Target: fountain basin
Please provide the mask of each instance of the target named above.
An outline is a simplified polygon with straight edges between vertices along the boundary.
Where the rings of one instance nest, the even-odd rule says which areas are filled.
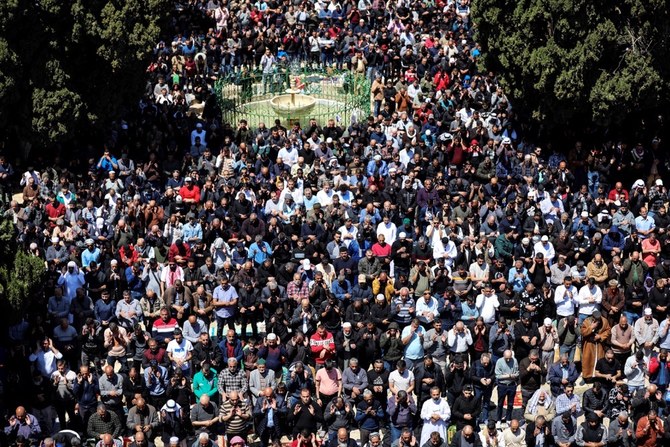
[[[287,94],[276,96],[269,100],[271,107],[278,113],[295,113],[308,112],[313,109],[317,102],[316,98],[308,95],[297,93],[287,90]]]

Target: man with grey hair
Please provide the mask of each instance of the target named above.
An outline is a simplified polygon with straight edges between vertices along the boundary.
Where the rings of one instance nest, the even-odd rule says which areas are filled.
[[[245,372],[240,368],[238,366],[238,362],[236,358],[230,357],[227,362],[228,366],[219,373],[218,380],[218,391],[222,402],[228,398],[228,394],[234,391],[239,392],[244,397],[246,397],[248,390],[248,383]]]
[[[497,385],[498,398],[497,407],[497,421],[505,422],[512,419],[513,403],[516,392],[517,384],[519,377],[519,367],[517,361],[513,358],[511,350],[505,350],[502,358],[498,359],[495,366],[495,373]],[[503,418],[503,405],[507,397],[507,404],[505,416]]]
[[[385,413],[380,403],[374,397],[373,393],[367,388],[363,393],[363,398],[356,406],[357,411],[356,412],[355,419],[360,428],[360,441],[361,445],[367,444],[371,433],[379,431],[383,423]]]
[[[617,417],[610,420],[608,432],[608,447],[635,447],[635,430],[633,421],[630,420],[627,411],[621,411],[617,416]]]
[[[344,392],[347,396],[357,402],[362,392],[367,388],[368,384],[367,372],[360,367],[358,359],[354,357],[349,359],[349,366],[342,372],[342,383]]]
[[[214,442],[210,439],[209,433],[203,432],[199,434],[199,435],[193,443],[191,447],[213,447],[215,446]]]
[[[369,442],[365,445],[362,447],[381,447],[382,443],[382,439],[380,433],[378,432],[374,432],[370,434],[369,438]]]

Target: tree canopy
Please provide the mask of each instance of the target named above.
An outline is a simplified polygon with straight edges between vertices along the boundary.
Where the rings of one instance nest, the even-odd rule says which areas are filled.
[[[613,128],[627,121],[634,127],[640,126],[644,119],[654,120],[669,98],[668,91],[670,60],[668,2],[664,0],[625,0],[613,2],[606,0],[477,0],[473,5],[473,17],[483,52],[482,64],[488,69],[499,73],[517,110],[525,112],[530,120],[541,124],[554,135],[591,127]]]
[[[1,217],[0,222],[0,321],[5,327],[16,322],[23,316],[34,301],[39,299],[46,274],[44,260],[38,257],[32,256],[19,248],[16,239],[16,231],[11,219]]]
[[[21,142],[47,147],[51,144],[68,140],[83,130],[89,130],[99,123],[118,117],[123,108],[134,105],[144,89],[143,79],[147,58],[159,36],[161,22],[166,17],[170,2],[165,0],[7,0],[0,3],[0,128],[5,129],[5,135],[12,143]]]

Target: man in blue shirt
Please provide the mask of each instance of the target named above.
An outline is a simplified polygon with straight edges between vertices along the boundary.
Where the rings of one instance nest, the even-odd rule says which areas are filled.
[[[217,323],[217,339],[220,341],[224,325],[228,324],[229,329],[235,330],[235,317],[238,299],[238,295],[235,288],[229,283],[229,279],[225,277],[222,278],[219,286],[214,289],[212,303],[214,307]]]
[[[100,250],[95,246],[94,240],[89,238],[90,239],[86,239],[85,243],[87,247],[86,249],[82,251],[81,259],[82,263],[82,267],[88,271],[90,263],[93,261],[97,263],[99,259],[100,254]]]
[[[188,221],[183,227],[182,232],[183,230],[183,240],[187,242],[191,246],[193,246],[202,240],[203,234],[201,224],[197,220],[195,214],[191,212],[187,214]]]
[[[256,235],[254,244],[253,242],[250,247],[248,251],[248,259],[252,260],[257,268],[267,259],[273,254],[271,246],[263,240],[261,235]]]
[[[422,360],[424,356],[424,350],[423,345],[425,333],[425,329],[422,327],[418,318],[414,318],[411,322],[410,325],[404,328],[401,334],[401,340],[405,348],[405,361],[407,362],[407,366],[411,369],[416,364]]]
[[[107,173],[111,171],[117,170],[119,166],[116,158],[111,155],[109,149],[105,148],[104,153],[97,164],[98,171],[99,170]]]
[[[655,227],[655,220],[648,216],[648,211],[646,207],[642,207],[640,210],[640,215],[635,218],[635,226],[637,230],[639,239],[643,240],[647,238],[650,233],[654,231]]]
[[[373,158],[368,164],[366,170],[368,177],[384,177],[384,178],[388,176],[388,167],[386,162],[382,160],[381,155],[377,154]]]
[[[528,275],[528,271],[523,265],[523,261],[517,260],[515,263],[514,267],[511,268],[508,275],[508,281],[512,286],[514,292],[520,293],[524,291],[525,287],[530,281]]]

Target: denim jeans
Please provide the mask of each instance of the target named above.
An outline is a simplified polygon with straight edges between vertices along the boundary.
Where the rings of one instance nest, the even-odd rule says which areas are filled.
[[[564,354],[568,354],[569,360],[571,364],[572,362],[573,364],[575,355],[576,349],[576,345],[571,346],[561,345],[560,344],[559,351],[559,352],[561,356]]]
[[[511,422],[515,396],[517,387],[516,384],[509,385],[503,384],[498,384],[498,397],[497,420],[503,420],[503,405],[506,397],[507,399],[506,413],[504,419]]]
[[[409,370],[413,370],[415,366],[421,363],[422,361],[422,359],[412,359],[405,357],[405,361]]]
[[[636,320],[642,317],[639,313],[636,313],[628,311],[623,311],[623,314],[627,317],[628,323],[629,325],[634,326]]]
[[[479,423],[484,423],[488,422],[489,418],[489,414],[491,402],[491,398],[493,389],[492,387],[484,388],[475,387],[475,395],[476,399],[481,399],[482,403],[482,409],[479,418]]]

